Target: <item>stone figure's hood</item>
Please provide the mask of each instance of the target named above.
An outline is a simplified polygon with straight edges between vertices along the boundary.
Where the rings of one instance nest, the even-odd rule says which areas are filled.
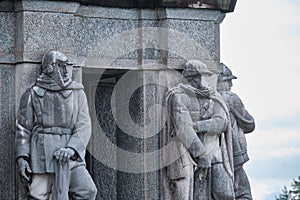
[[[83,85],[78,83],[74,82],[70,79],[69,78],[65,80],[66,86],[67,87],[63,88],[59,85],[50,77],[45,74],[41,74],[37,79],[34,87],[33,88],[34,91],[37,95],[41,97],[44,96],[44,95],[47,90],[49,91],[56,92],[60,92],[65,98],[69,96],[72,92],[72,90],[74,90],[83,89]]]

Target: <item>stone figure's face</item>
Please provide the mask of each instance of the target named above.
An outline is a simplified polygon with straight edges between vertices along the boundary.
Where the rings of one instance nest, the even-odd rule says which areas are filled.
[[[66,62],[58,62],[58,68],[61,75],[63,79],[68,78],[68,73],[66,67],[67,66]]]
[[[192,87],[193,85],[193,87],[201,90],[202,89],[207,89],[209,86],[206,80],[206,78],[210,75],[202,74],[197,76],[191,77],[190,76],[189,81],[191,85]]]
[[[42,61],[42,67],[43,73],[47,74],[49,76],[62,88],[64,88],[70,83],[69,78],[66,67],[68,60],[68,59],[65,55],[58,51],[51,51],[49,52],[43,56]]]
[[[233,87],[232,80],[231,79],[229,80],[224,81],[225,88],[227,91],[231,91],[232,85]]]
[[[57,62],[52,64],[53,68],[53,73],[50,75],[53,80],[60,86],[63,88],[65,88],[67,86],[66,83],[69,79],[69,78],[66,67],[66,62],[63,62],[58,60],[59,61],[55,61]]]

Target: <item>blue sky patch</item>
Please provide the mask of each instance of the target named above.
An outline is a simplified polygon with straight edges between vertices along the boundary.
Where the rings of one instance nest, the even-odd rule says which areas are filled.
[[[261,121],[256,125],[261,129],[267,129],[284,128],[289,128],[300,129],[300,114],[297,114],[295,115],[283,118],[277,119],[273,119],[262,121]]]

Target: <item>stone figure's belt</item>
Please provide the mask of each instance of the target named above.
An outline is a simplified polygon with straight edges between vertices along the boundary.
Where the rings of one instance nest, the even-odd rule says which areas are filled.
[[[72,134],[72,130],[67,128],[56,127],[46,128],[38,127],[36,130],[37,133],[44,134],[60,135],[70,135]]]

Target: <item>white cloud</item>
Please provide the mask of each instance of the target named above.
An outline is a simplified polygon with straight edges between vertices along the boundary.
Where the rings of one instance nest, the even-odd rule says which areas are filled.
[[[293,180],[272,180],[268,181],[262,180],[258,180],[260,181],[256,181],[256,183],[252,185],[252,191],[256,191],[255,192],[253,195],[253,199],[256,200],[271,200],[269,199],[275,200],[275,196],[278,196],[281,191],[285,185],[288,187],[292,181]],[[289,185],[286,185],[287,184]]]
[[[297,178],[300,174],[299,166],[300,162],[299,158],[300,152],[300,129],[294,129],[283,128],[275,129],[268,129],[266,130],[257,128],[254,133],[247,135],[248,147],[248,152],[251,160],[244,166],[250,180],[253,195],[255,200],[265,200],[274,199],[275,194],[279,194],[284,186],[290,186],[293,178]]]
[[[282,157],[287,156],[300,155],[300,130],[296,129],[287,129],[281,128],[283,129],[274,129],[264,130],[258,129],[252,134],[247,135],[248,146],[249,152],[252,157],[256,157],[258,158],[263,156],[263,158],[272,157]]]
[[[252,185],[252,191],[256,191],[253,195],[253,199],[258,200],[263,200],[266,195],[270,189],[268,185],[263,182],[264,183],[261,183],[257,182],[256,184]]]

